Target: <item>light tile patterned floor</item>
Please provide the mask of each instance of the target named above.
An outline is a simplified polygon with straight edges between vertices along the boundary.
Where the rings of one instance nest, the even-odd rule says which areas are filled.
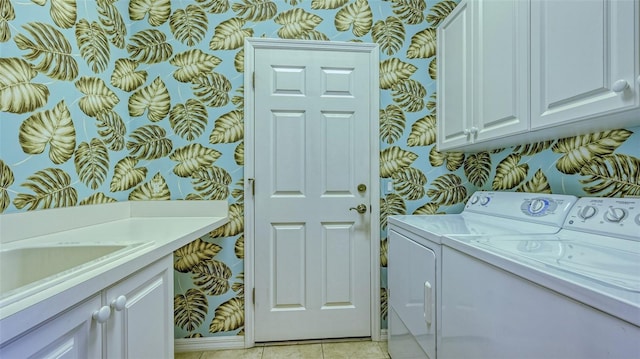
[[[347,342],[331,342],[305,343],[286,345],[261,345],[248,349],[219,350],[202,352],[176,353],[175,359],[386,359],[390,358],[387,351],[387,341],[378,342],[364,341],[351,341]]]

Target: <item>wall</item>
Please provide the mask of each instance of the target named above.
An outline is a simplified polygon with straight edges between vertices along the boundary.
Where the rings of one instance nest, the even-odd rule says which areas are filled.
[[[440,153],[435,150],[435,27],[456,3],[394,0],[158,0],[154,1],[74,0],[0,1],[0,213],[5,213],[126,200],[228,199],[231,223],[176,252],[175,271],[176,337],[242,335],[243,325],[243,170],[243,38],[247,36],[378,42],[381,52],[380,77],[381,176],[382,188],[392,181],[393,192],[381,195],[382,221],[382,318],[386,327],[386,216],[394,214],[459,212],[467,196],[477,189],[519,190],[601,196],[640,195],[640,127],[473,154]]]

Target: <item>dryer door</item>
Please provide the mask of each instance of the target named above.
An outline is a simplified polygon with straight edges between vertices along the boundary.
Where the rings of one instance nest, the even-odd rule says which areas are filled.
[[[432,250],[420,245],[396,231],[389,230],[389,254],[388,273],[389,301],[389,352],[394,359],[403,358],[435,358],[436,347],[436,255]]]

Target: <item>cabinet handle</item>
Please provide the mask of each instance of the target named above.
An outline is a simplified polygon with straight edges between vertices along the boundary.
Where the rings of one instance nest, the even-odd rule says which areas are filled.
[[[623,79],[621,79],[613,83],[612,87],[612,91],[616,92],[617,93],[621,93],[626,89],[630,86],[629,85],[627,81]]]
[[[109,318],[111,314],[111,310],[109,306],[104,306],[94,312],[93,311],[92,318],[95,320],[99,323],[105,323]]]
[[[424,282],[424,310],[423,314],[427,325],[431,325],[432,321],[432,287],[429,281]]]
[[[111,301],[110,306],[117,311],[121,311],[121,310],[125,309],[127,300],[126,296],[122,295],[121,295]]]

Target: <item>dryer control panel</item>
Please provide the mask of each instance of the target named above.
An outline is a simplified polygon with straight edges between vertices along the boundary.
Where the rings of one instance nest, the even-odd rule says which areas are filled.
[[[563,228],[598,234],[620,237],[640,241],[640,198],[606,198],[584,197],[578,200],[571,210],[565,221]]]

